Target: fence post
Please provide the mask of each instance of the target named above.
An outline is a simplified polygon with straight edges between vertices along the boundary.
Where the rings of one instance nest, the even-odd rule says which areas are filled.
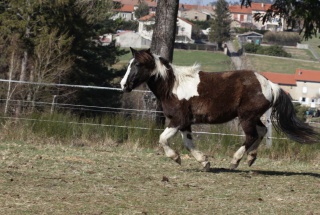
[[[266,144],[267,148],[270,148],[272,145],[272,127],[271,116],[272,108],[271,108],[267,110],[266,115],[266,123],[267,131],[266,140]]]
[[[53,114],[55,103],[55,102],[57,95],[54,95],[53,98],[51,106],[51,110],[50,113]]]

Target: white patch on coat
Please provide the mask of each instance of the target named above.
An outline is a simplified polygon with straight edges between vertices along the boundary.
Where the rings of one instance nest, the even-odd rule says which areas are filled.
[[[280,89],[279,85],[273,83],[267,79],[263,76],[257,73],[255,73],[255,74],[257,78],[260,83],[263,95],[264,95],[266,99],[270,102],[275,102],[279,95]]]
[[[134,59],[135,58],[131,59],[127,68],[127,70],[124,77],[123,78],[120,83],[122,90],[124,89],[124,85],[126,84],[128,76],[129,76],[131,69],[131,64],[133,63]]]
[[[172,92],[177,96],[179,100],[185,99],[188,100],[192,97],[195,96],[199,96],[198,89],[198,85],[200,82],[199,72],[201,68],[202,67],[198,64],[193,64],[195,65],[187,67],[185,66],[177,66],[170,64],[173,70],[175,77],[175,81],[174,86]],[[167,77],[167,72],[168,68],[163,64],[161,62],[158,55],[153,54],[155,61],[156,66],[154,72],[153,70],[153,74],[164,79],[164,81]]]
[[[175,80],[176,78],[172,92],[177,95],[178,99],[180,100],[184,99],[188,100],[192,97],[197,96],[199,96],[198,89],[198,85],[200,82],[199,72],[201,66],[198,64],[194,64],[193,66],[187,67],[177,66],[173,66],[174,76],[175,74]]]

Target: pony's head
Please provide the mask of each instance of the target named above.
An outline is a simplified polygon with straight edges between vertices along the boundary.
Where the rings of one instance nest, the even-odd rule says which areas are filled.
[[[148,81],[152,76],[161,76],[165,78],[166,70],[167,66],[169,66],[169,62],[166,60],[158,56],[151,53],[150,49],[138,51],[130,47],[133,57],[130,61],[125,75],[120,83],[123,91],[131,92],[134,89],[143,83]]]

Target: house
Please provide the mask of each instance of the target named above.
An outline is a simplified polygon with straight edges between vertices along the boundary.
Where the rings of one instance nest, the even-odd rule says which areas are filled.
[[[134,12],[138,7],[140,3],[140,0],[113,0],[114,8],[117,8],[115,9],[114,9],[115,15],[111,18],[114,20],[120,18],[121,18],[128,21],[131,20],[136,20],[136,17],[134,16]],[[143,0],[148,4],[149,8],[149,13],[154,13],[156,12],[157,2],[153,0]]]
[[[115,13],[116,13],[111,19],[115,20],[120,18],[127,21],[132,20],[134,20],[134,5],[130,5],[126,4],[127,5],[123,5],[118,9],[114,9]]]
[[[261,44],[263,36],[263,35],[256,32],[245,32],[247,33],[237,35],[238,39],[238,40],[240,43],[253,42],[255,44]]]
[[[176,42],[183,43],[193,43],[195,42],[191,39],[192,31],[193,24],[187,20],[180,17],[177,18],[176,38]],[[151,40],[153,32],[153,28],[152,28],[155,23],[155,14],[150,14],[148,15],[140,18],[139,21],[138,33],[143,37]]]
[[[206,21],[210,19],[211,19],[215,12],[214,11],[214,7],[210,6],[191,5],[187,4],[181,4],[179,5],[178,16],[185,19],[192,20]]]
[[[230,5],[229,8],[230,14],[233,21],[239,21],[241,26],[246,27],[256,28],[260,30],[282,31],[283,31],[283,27],[284,19],[278,16],[269,20],[263,24],[262,21],[255,21],[254,19],[254,15],[258,13],[263,14],[265,14],[267,10],[271,8],[271,4],[261,3],[256,3],[252,2],[251,7],[247,7],[239,5]],[[281,21],[282,25],[279,24],[279,21]]]
[[[123,31],[115,35],[116,45],[121,47],[144,48],[149,48],[151,44],[151,40],[149,40],[143,37],[138,33],[131,31]]]
[[[320,71],[312,70],[300,69],[296,69],[295,74],[285,74],[269,72],[260,73],[264,76],[273,82],[279,84],[281,88],[290,94],[293,100],[300,102],[303,105],[311,107],[320,109]]]

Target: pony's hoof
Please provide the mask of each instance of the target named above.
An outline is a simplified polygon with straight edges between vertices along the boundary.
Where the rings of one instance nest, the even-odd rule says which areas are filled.
[[[174,160],[174,161],[180,165],[181,165],[181,160],[180,156],[178,156],[172,160]]]
[[[239,163],[235,164],[230,164],[230,168],[229,166],[230,170],[234,170],[238,167]]]
[[[255,161],[256,161],[256,157],[251,160],[248,160],[248,165],[250,168]]]
[[[210,162],[206,161],[207,162],[203,162],[204,168],[202,169],[206,172],[209,172],[210,170]]]

